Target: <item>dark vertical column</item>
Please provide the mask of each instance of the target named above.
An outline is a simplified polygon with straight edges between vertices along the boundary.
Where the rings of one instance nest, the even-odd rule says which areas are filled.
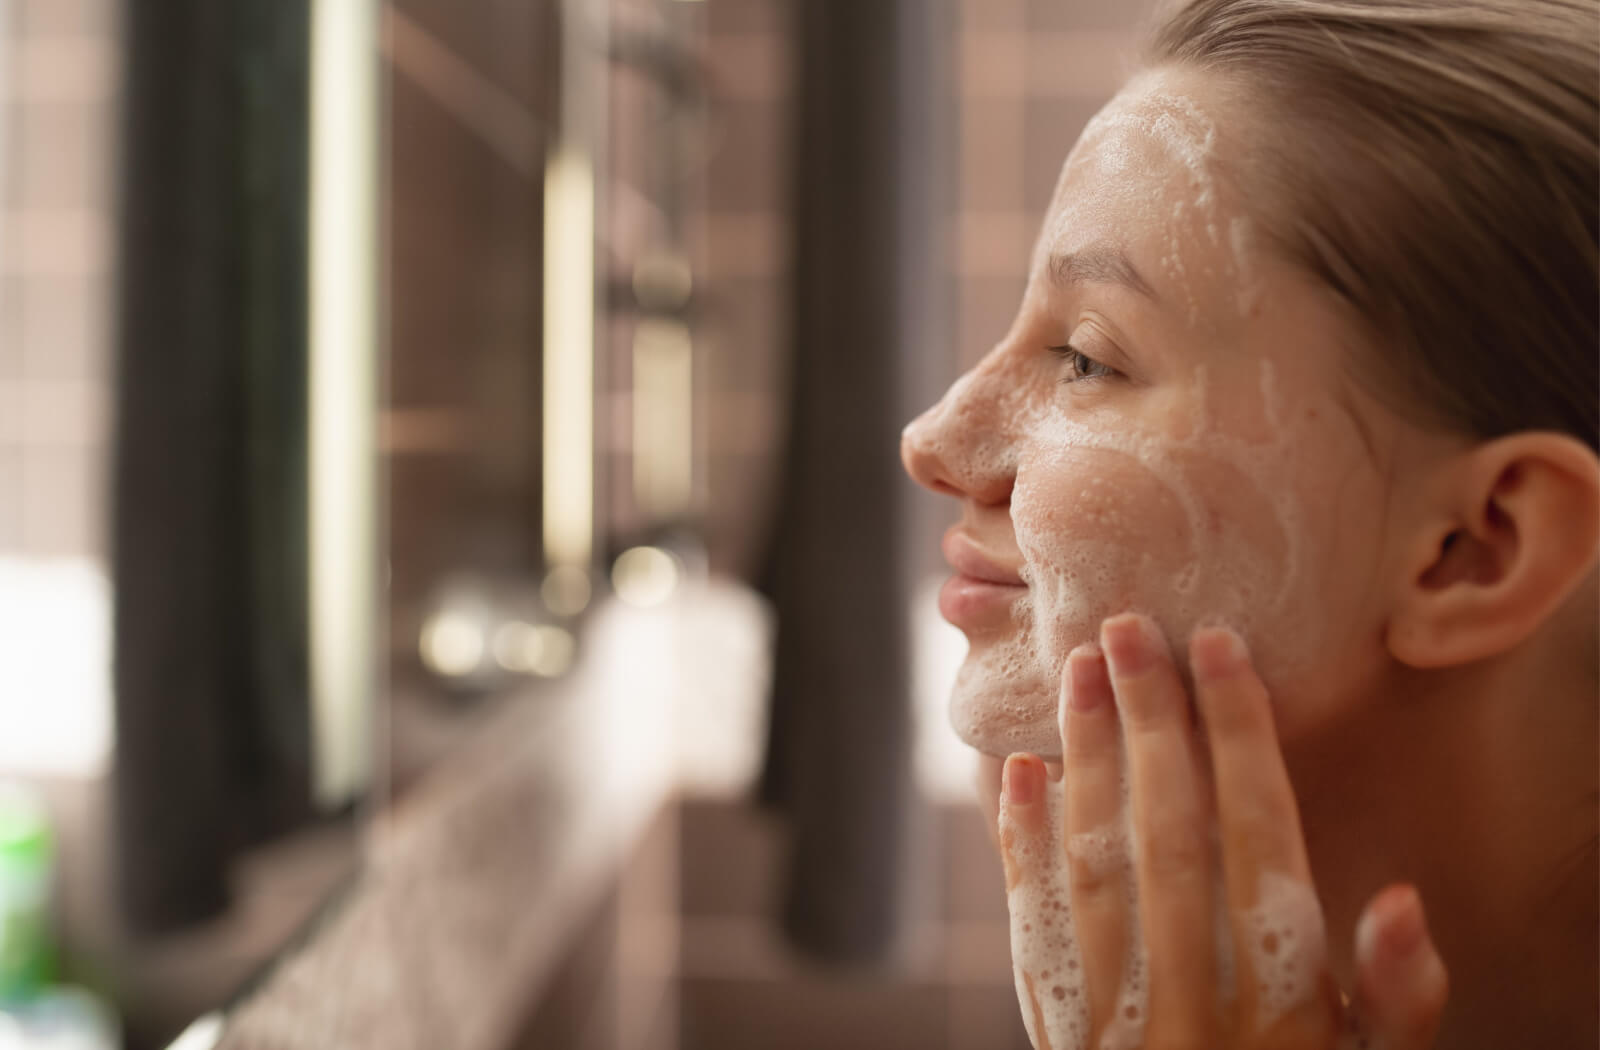
[[[785,925],[796,944],[827,959],[880,959],[892,944],[904,875],[901,859],[909,797],[910,710],[908,699],[907,605],[898,552],[905,484],[898,465],[903,291],[898,280],[906,229],[899,196],[907,190],[902,160],[899,28],[913,0],[870,4],[854,0],[808,0],[793,5],[799,48],[795,161],[792,415],[787,467],[771,583],[779,615],[767,794],[792,816],[793,846]]]
[[[116,413],[113,469],[114,682],[116,721],[116,835],[123,914],[135,929],[155,931],[209,915],[225,905],[224,865],[237,842],[304,811],[306,738],[304,606],[304,233],[306,19],[303,0],[219,4],[208,0],[125,4],[116,332]]]

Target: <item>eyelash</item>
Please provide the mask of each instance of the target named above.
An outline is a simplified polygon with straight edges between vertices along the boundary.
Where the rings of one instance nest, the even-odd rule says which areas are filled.
[[[1046,347],[1048,351],[1064,361],[1072,371],[1060,379],[1061,384],[1068,384],[1090,379],[1102,378],[1117,375],[1115,370],[1090,357],[1070,344]]]

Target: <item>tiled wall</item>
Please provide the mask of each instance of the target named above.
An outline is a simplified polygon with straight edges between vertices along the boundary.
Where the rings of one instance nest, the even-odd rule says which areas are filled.
[[[962,368],[969,367],[1004,335],[1021,300],[1029,253],[1063,161],[1088,119],[1109,99],[1129,73],[1139,26],[1150,6],[1149,0],[961,0],[951,60],[956,90],[958,196],[948,236],[949,264],[957,291],[953,323]]]
[[[106,441],[110,364],[109,311],[116,75],[116,0],[0,0],[0,106],[4,106],[0,164],[0,555],[101,557],[105,549]]]
[[[790,9],[795,0],[712,0],[707,6],[705,49],[713,114],[707,130],[704,211],[699,223],[700,264],[708,290],[707,311],[701,334],[704,345],[703,434],[707,480],[707,526],[714,564],[731,572],[757,572],[767,538],[785,420],[781,405],[788,360],[788,246],[785,219],[790,190],[787,174],[792,107]]]

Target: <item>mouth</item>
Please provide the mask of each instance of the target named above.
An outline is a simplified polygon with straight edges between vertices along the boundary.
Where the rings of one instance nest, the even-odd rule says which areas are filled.
[[[939,607],[942,616],[957,627],[972,628],[984,626],[1009,615],[1014,603],[1028,590],[1020,574],[989,554],[968,534],[957,527],[947,532],[941,544],[942,553],[955,572],[940,590]]]

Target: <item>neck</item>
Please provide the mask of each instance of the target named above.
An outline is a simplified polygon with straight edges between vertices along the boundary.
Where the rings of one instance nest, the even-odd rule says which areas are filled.
[[[1479,1047],[1597,1045],[1597,1027],[1597,879],[1596,815],[1600,788],[1594,745],[1600,730],[1592,683],[1548,670],[1566,666],[1529,646],[1489,665],[1424,674],[1391,668],[1381,701],[1301,747],[1286,747],[1329,930],[1336,974],[1350,986],[1354,924],[1374,892],[1394,881],[1412,882],[1421,892],[1433,937],[1451,975],[1451,996],[1438,1046],[1454,1050]]]

